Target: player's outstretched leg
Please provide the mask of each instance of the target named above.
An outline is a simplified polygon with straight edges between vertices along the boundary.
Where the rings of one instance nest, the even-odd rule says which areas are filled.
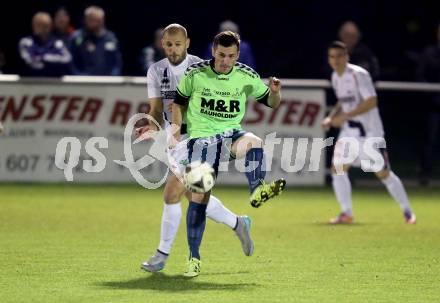
[[[416,215],[412,212],[407,194],[403,185],[399,177],[392,172],[386,170],[380,172],[376,174],[380,179],[387,189],[390,194],[399,205],[401,209],[406,223],[411,224],[416,224]]]
[[[240,240],[243,252],[247,256],[252,256],[254,248],[254,244],[252,240],[250,235],[251,221],[250,217],[246,216],[238,216],[225,207],[219,199],[212,195],[211,194],[207,207],[206,212],[206,216],[210,219],[218,223],[221,223],[226,225],[235,231],[235,233]]]
[[[248,180],[250,192],[251,194],[250,198],[250,202],[252,206],[257,208],[270,199],[280,194],[284,189],[287,182],[283,179],[277,180],[267,184],[264,180],[265,176],[265,171],[263,168],[263,159],[264,157],[263,148],[252,148],[247,151],[245,158],[246,170],[246,176]]]

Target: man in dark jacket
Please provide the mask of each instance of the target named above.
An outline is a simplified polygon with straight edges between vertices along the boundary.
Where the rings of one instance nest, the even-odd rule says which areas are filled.
[[[119,47],[119,43],[114,33],[105,28],[105,14],[102,8],[95,6],[90,6],[85,10],[84,19],[85,24],[84,28],[77,30],[73,35],[70,44],[70,48],[73,58],[73,64],[74,74],[79,75],[104,75],[113,76],[121,74],[122,62],[121,55]]]
[[[339,37],[342,42],[344,42],[347,47],[350,59],[350,63],[361,66],[369,72],[373,80],[378,80],[380,72],[378,59],[371,50],[365,44],[361,42],[361,33],[358,27],[355,22],[349,21],[344,22],[339,30]]]
[[[19,42],[18,48],[20,56],[24,63],[24,67],[21,74],[26,76],[39,77],[57,77],[70,73],[71,55],[61,39],[55,38],[52,34],[52,19],[48,13],[42,12],[37,12],[32,19],[32,27],[33,35],[22,38]]]

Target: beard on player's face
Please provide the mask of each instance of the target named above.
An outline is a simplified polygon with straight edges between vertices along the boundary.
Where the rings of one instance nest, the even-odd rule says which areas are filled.
[[[162,39],[162,46],[165,52],[166,57],[167,57],[171,64],[175,65],[179,65],[185,59],[187,54],[187,50],[189,46],[189,39],[184,35],[180,32],[172,34],[165,33]]]
[[[179,54],[175,52],[171,53],[172,54],[167,55],[168,60],[174,65],[178,65],[182,62],[183,62],[186,57],[187,53],[185,50],[184,52]]]
[[[215,58],[214,57],[215,63],[215,68],[218,72],[225,73],[229,72],[235,64],[237,61],[233,59],[226,59],[219,57]]]

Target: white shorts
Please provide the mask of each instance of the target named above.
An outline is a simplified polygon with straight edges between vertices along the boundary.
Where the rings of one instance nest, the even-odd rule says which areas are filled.
[[[332,163],[339,173],[338,167],[342,169],[343,165],[355,166],[356,167],[361,167],[364,172],[377,172],[386,169],[390,169],[390,166],[384,137],[368,137],[354,136],[350,133],[342,130],[335,145]]]

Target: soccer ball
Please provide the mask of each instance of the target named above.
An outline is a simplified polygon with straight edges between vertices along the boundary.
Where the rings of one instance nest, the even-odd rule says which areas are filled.
[[[205,193],[212,189],[215,183],[215,174],[214,170],[211,165],[206,162],[196,161],[187,165],[183,177],[183,182],[185,186],[189,191],[197,193]]]

